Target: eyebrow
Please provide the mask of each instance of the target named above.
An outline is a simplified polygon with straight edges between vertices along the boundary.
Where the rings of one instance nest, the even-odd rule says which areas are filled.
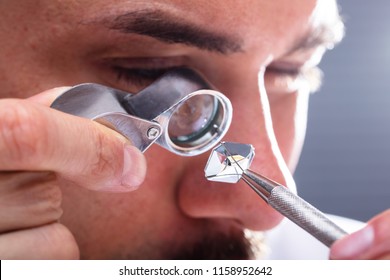
[[[309,50],[317,47],[322,46],[326,47],[327,49],[331,49],[337,44],[341,41],[344,36],[345,32],[345,26],[343,21],[341,17],[337,16],[332,22],[328,22],[317,26],[311,30],[302,38],[301,38],[289,52],[290,54],[296,52],[300,51]]]
[[[123,33],[130,34],[146,35],[168,44],[174,44],[178,43],[221,54],[230,54],[239,52],[243,52],[242,45],[242,39],[234,37],[230,35],[213,32],[191,23],[183,22],[183,20],[158,10],[137,10],[111,17],[106,18],[102,20],[103,24],[110,29],[119,31]]]

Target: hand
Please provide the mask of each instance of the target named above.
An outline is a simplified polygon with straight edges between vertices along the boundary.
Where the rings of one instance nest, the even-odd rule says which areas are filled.
[[[332,259],[390,259],[390,209],[378,215],[369,221],[367,226],[362,229],[335,242],[331,248],[330,257]]]
[[[91,190],[121,192],[134,190],[142,183],[147,168],[143,155],[123,137],[115,132],[95,122],[66,114],[49,108],[49,104],[65,89],[54,89],[25,100],[11,99],[0,99],[0,259],[70,259],[79,257],[79,250],[72,233],[58,221],[62,214],[60,183],[68,182]]]

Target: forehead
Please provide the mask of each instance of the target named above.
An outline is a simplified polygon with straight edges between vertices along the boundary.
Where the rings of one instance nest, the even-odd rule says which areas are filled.
[[[29,29],[35,28],[38,32],[52,35],[58,37],[67,32],[69,36],[76,37],[76,29],[79,35],[85,30],[83,37],[91,39],[105,31],[103,25],[95,24],[100,22],[115,21],[116,18],[136,12],[145,18],[153,20],[157,13],[159,19],[166,17],[185,26],[191,26],[214,33],[236,39],[247,53],[261,53],[268,54],[267,57],[277,57],[283,55],[296,46],[302,45],[301,41],[311,33],[314,26],[321,26],[321,22],[328,22],[337,15],[337,10],[328,7],[335,7],[335,0],[247,0],[243,1],[231,0],[199,0],[195,1],[173,0],[110,0],[39,0],[33,1],[22,0],[0,2],[0,6],[6,5],[3,10],[19,11],[20,22],[27,24]],[[98,29],[91,30],[95,25]],[[149,26],[154,23],[149,20]],[[47,27],[41,27],[44,23]]]
[[[273,44],[274,38],[284,38],[287,44],[292,42],[295,38],[301,36],[309,27],[309,23],[316,4],[316,0],[247,0],[243,1],[231,0],[201,0],[193,1],[171,0],[158,0],[146,1],[136,0],[128,1],[118,0],[114,1],[98,0],[64,1],[40,0],[48,3],[46,5],[58,10],[51,15],[62,14],[66,13],[76,21],[81,19],[86,21],[98,18],[114,16],[133,11],[160,11],[181,21],[221,33],[227,33],[239,37],[245,37],[245,42],[247,46],[262,44]]]

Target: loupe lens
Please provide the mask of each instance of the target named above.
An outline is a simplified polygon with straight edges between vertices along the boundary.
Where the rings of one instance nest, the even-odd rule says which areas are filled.
[[[218,114],[219,107],[217,98],[211,95],[196,95],[181,104],[173,113],[169,122],[168,129],[168,134],[172,142],[180,146],[193,146],[197,141],[208,133],[213,130],[213,126],[215,125]]]
[[[229,99],[219,92],[211,90],[199,90],[188,94],[155,119],[163,128],[162,136],[157,139],[156,143],[172,152],[182,156],[194,156],[203,153],[211,148],[218,143],[226,133],[231,123],[233,110]]]

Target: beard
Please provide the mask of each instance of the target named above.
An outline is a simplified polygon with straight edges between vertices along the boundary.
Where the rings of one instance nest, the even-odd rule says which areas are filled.
[[[263,233],[244,229],[235,223],[226,223],[223,221],[207,220],[203,219],[198,221],[198,230],[186,231],[182,228],[175,232],[178,238],[163,242],[160,240],[156,243],[149,240],[143,243],[140,247],[130,250],[115,250],[115,253],[105,257],[105,259],[162,260],[235,260],[262,259],[268,251],[268,247],[265,244],[265,237]]]
[[[258,259],[262,258],[267,251],[264,240],[264,235],[260,232],[254,232],[249,230],[245,230],[240,232],[233,231],[227,232],[210,234],[204,237],[199,241],[180,249],[176,251],[176,254],[172,255],[170,259],[183,260],[239,260]]]

